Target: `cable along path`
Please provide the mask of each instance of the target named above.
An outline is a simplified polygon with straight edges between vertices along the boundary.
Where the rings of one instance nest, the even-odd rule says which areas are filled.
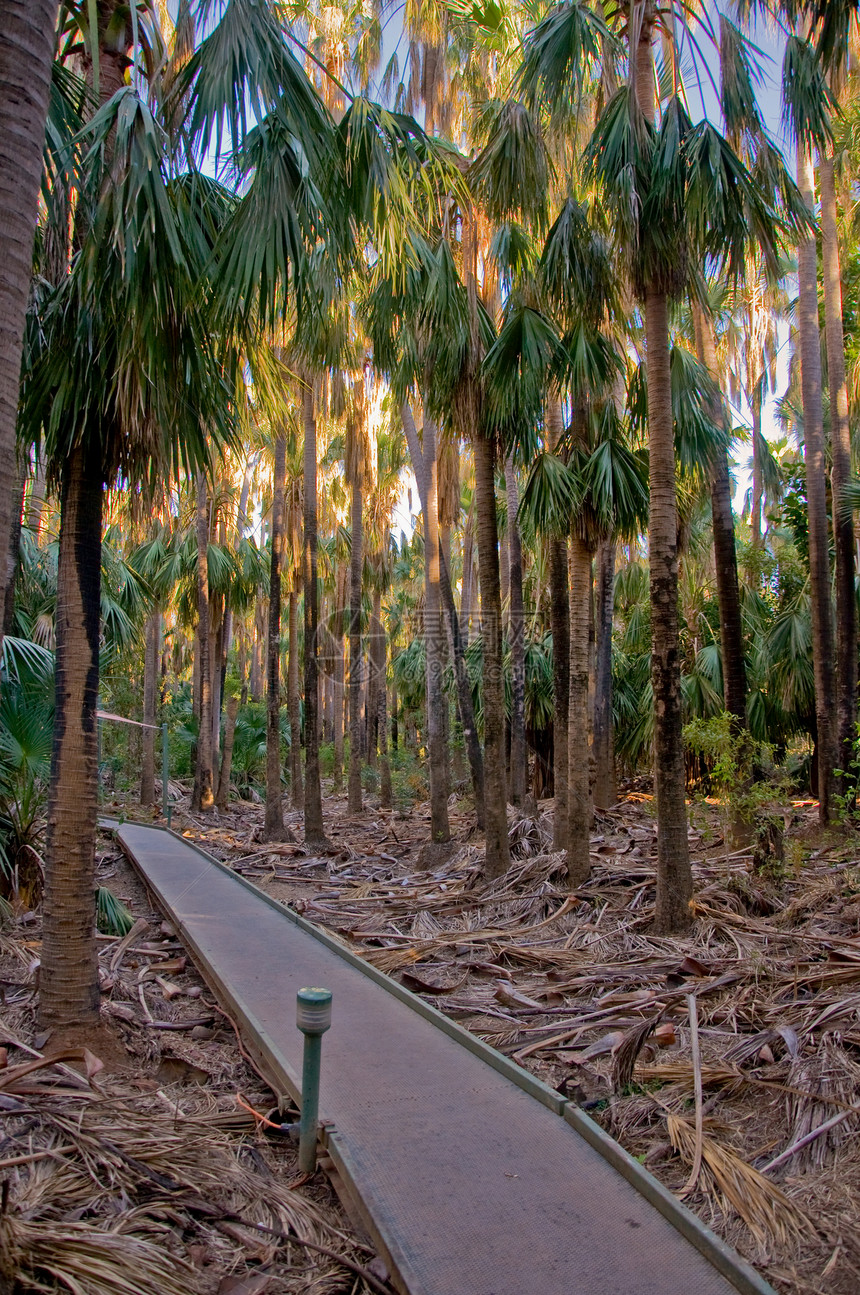
[[[577,1107],[197,847],[164,829],[124,823],[116,836],[185,944],[214,993],[238,1023],[245,1043],[278,1093],[299,1098],[303,1039],[295,1024],[296,992],[305,985],[325,986],[333,992],[333,1021],[324,1041],[320,1106],[326,1148],[369,1232],[390,1265],[395,1286],[408,1295],[690,1295],[773,1295],[773,1289]]]

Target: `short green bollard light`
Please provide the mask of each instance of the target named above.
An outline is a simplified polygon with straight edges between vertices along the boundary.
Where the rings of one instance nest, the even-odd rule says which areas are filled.
[[[311,1174],[315,1171],[318,1118],[322,1035],[331,1027],[332,992],[323,988],[301,988],[297,995],[297,1026],[304,1036],[299,1157],[299,1168],[302,1173]]]

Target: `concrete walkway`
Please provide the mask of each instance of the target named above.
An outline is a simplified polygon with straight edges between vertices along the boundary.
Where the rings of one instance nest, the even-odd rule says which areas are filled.
[[[125,823],[116,836],[192,954],[203,976],[241,1028],[243,1038],[280,1091],[298,1096],[302,1038],[295,1026],[295,991],[307,984],[333,990],[333,1024],[323,1043],[322,1113],[328,1150],[401,1289],[409,1295],[731,1295],[767,1295],[772,1289],[576,1108],[325,935],[188,842],[164,830]]]

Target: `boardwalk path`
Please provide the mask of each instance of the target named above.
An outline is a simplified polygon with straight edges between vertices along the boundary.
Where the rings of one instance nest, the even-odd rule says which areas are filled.
[[[324,985],[334,992],[333,1026],[324,1039],[321,1119],[328,1124],[328,1150],[402,1290],[410,1295],[731,1295],[773,1295],[770,1287],[701,1225],[583,1114],[535,1080],[188,842],[160,829],[124,824],[117,837],[192,953],[203,976],[241,1026],[243,1037],[279,1090],[297,1096],[302,1040],[295,1026],[295,992],[303,985]]]

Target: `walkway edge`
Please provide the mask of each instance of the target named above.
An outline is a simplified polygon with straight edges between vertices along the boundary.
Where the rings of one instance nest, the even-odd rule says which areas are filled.
[[[584,1112],[531,1074],[349,949],[346,945],[277,900],[201,848],[196,842],[162,826],[129,823],[171,836],[247,890],[434,1025],[559,1116],[575,1130],[736,1288],[740,1295],[777,1295],[773,1287]],[[242,1042],[272,1081],[280,1098],[288,1095],[279,1088],[283,1078],[294,1101],[300,1094],[300,1080],[284,1057],[277,1051],[249,1006],[224,983],[180,920],[177,925],[184,942],[191,948],[209,985],[247,1026]],[[115,831],[118,841],[166,913],[175,918],[169,905],[122,837],[122,824],[104,821],[99,825]],[[336,1166],[350,1178],[348,1158],[339,1146],[333,1156]],[[330,1126],[326,1132],[330,1152],[335,1150],[336,1130]]]

